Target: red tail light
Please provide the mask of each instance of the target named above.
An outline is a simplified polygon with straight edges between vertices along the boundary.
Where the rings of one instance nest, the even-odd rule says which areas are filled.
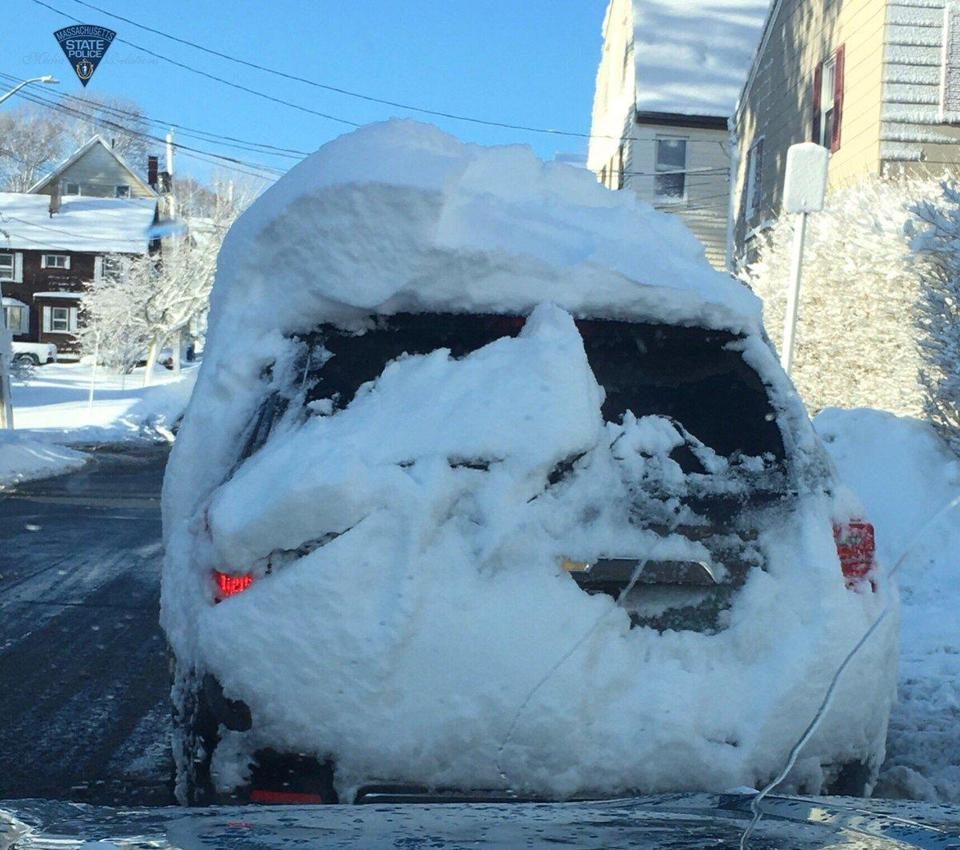
[[[325,802],[321,795],[308,793],[264,790],[266,789],[254,789],[251,793],[250,802],[265,804],[321,804]]]
[[[252,585],[255,578],[251,575],[236,576],[227,574],[214,570],[213,572],[217,587],[217,594],[216,601],[220,601],[244,591]]]
[[[848,587],[854,586],[862,579],[866,577],[875,566],[875,533],[872,524],[861,520],[852,520],[833,527],[835,541],[843,573]]]

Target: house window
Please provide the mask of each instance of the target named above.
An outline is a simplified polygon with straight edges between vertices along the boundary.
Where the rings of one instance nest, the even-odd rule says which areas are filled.
[[[63,184],[62,195],[67,196],[72,195],[77,196],[81,195],[80,185],[78,183],[66,182]]]
[[[0,280],[14,280],[14,255],[11,253],[0,253]]]
[[[746,207],[748,218],[752,218],[759,209],[761,204],[762,191],[763,137],[752,145],[748,153],[747,170]]]
[[[844,46],[840,46],[832,56],[818,64],[815,72],[813,92],[813,125],[812,140],[834,152],[840,148],[844,78]]]
[[[65,333],[69,332],[70,324],[70,308],[62,307],[52,307],[50,310],[50,331],[56,333]]]
[[[29,309],[26,305],[20,304],[9,304],[4,307],[4,316],[7,328],[15,335],[25,334],[29,332]]]
[[[48,268],[70,270],[70,256],[63,254],[43,254],[41,260],[41,267],[45,269]]]
[[[41,327],[43,332],[59,334],[74,333],[78,327],[78,308],[74,307],[45,305],[42,309],[42,318]]]
[[[657,137],[656,142],[655,179],[654,194],[657,201],[669,203],[676,203],[685,201],[687,160],[687,140],[682,138]]]
[[[115,191],[115,196],[118,198],[130,198],[130,185],[117,185]]]
[[[617,172],[617,189],[623,189],[625,184],[625,176],[624,172],[625,166],[625,148],[623,144],[621,144],[618,149]]]

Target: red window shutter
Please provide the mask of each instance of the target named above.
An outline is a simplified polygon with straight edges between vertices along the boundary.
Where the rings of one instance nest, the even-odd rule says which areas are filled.
[[[821,102],[821,95],[823,68],[823,62],[819,62],[816,67],[813,84],[813,95],[812,99],[813,115],[811,141],[819,144],[820,140],[821,118],[820,112]]]
[[[843,108],[844,74],[844,56],[845,48],[842,44],[836,51],[835,58],[834,101],[834,114],[830,147],[831,153],[839,150],[841,143],[841,132]]]

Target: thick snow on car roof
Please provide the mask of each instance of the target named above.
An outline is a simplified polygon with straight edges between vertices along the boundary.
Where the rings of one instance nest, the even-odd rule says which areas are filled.
[[[552,302],[576,315],[645,318],[742,330],[760,327],[760,302],[741,284],[709,267],[702,247],[678,217],[658,212],[629,193],[607,191],[588,172],[558,163],[543,163],[527,146],[485,147],[463,143],[430,125],[396,120],[365,127],[326,145],[274,185],[241,217],[224,242],[214,299],[213,320],[233,327],[237,312],[254,313],[271,328],[297,332],[326,319],[336,320],[359,313],[433,310],[507,312],[529,312],[538,302]]]

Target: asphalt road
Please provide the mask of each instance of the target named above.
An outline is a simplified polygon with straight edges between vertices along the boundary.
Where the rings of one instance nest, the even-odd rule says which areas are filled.
[[[0,495],[0,799],[36,797],[125,806],[173,803],[170,786],[168,687],[165,643],[158,624],[161,547],[160,488],[169,447],[144,443],[104,446],[93,451],[93,460],[77,473],[24,485]]]

